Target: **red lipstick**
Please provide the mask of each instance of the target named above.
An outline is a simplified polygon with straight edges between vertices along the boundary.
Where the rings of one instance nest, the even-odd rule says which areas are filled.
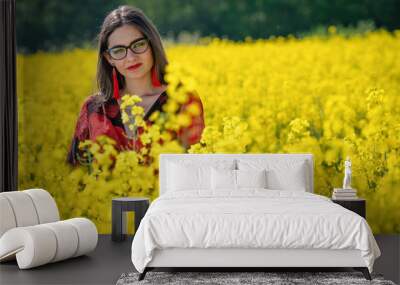
[[[143,63],[139,63],[128,67],[129,70],[134,70],[141,66],[142,64]]]

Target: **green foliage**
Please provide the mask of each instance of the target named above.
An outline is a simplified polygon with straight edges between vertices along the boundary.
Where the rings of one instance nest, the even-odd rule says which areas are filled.
[[[121,5],[127,4],[141,8],[148,17],[156,26],[162,37],[171,41],[191,41],[200,37],[213,36],[240,41],[247,37],[256,38],[268,38],[272,36],[281,36],[305,33],[325,33],[327,27],[332,25],[339,27],[339,31],[353,33],[375,27],[379,28],[383,27],[390,31],[400,28],[400,0],[351,0],[320,1],[310,0],[259,0],[255,1],[229,0],[204,0],[200,1],[174,0],[87,0],[83,1],[73,0],[66,1],[30,0],[18,0],[16,10],[18,51],[22,53],[40,50],[57,50],[74,47],[95,47],[95,38],[107,13]]]

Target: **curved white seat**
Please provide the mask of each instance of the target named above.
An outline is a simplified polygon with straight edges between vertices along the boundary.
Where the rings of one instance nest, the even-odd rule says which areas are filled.
[[[98,235],[96,227],[93,222],[86,218],[75,218],[62,221],[59,221],[59,213],[55,201],[48,192],[42,189],[29,189],[31,190],[8,192],[0,193],[0,214],[1,218],[0,227],[0,261],[5,261],[17,258],[16,259],[20,269],[26,269],[61,260],[82,255],[94,250],[97,244],[98,239]]]

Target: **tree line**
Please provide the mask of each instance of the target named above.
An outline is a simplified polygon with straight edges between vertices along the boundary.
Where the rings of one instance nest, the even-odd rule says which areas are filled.
[[[127,4],[141,8],[157,27],[162,37],[177,41],[185,34],[200,36],[215,36],[239,41],[248,37],[255,38],[267,38],[271,36],[290,35],[299,36],[320,26],[354,26],[361,22],[369,21],[375,27],[379,28],[383,27],[390,31],[400,28],[400,0],[276,0],[134,0],[70,0],[66,1],[50,0],[18,0],[16,4],[16,14],[17,46],[18,52],[27,53],[39,51],[58,50],[70,47],[81,46],[96,46],[95,38],[107,13],[121,5]]]

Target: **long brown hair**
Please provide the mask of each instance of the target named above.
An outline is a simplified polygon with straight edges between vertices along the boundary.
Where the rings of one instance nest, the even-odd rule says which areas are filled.
[[[116,29],[126,24],[132,25],[139,29],[145,37],[149,39],[151,49],[154,61],[154,67],[159,80],[162,84],[166,84],[164,78],[166,66],[168,63],[159,33],[154,25],[139,8],[126,5],[123,5],[112,11],[107,15],[102,25],[101,30],[97,37],[98,43],[98,57],[97,72],[96,76],[97,80],[97,85],[99,92],[96,97],[98,103],[107,101],[112,98],[113,94],[112,67],[106,59],[104,53],[108,47],[108,39],[111,33]],[[117,70],[117,75],[119,88],[125,88],[125,79]]]

